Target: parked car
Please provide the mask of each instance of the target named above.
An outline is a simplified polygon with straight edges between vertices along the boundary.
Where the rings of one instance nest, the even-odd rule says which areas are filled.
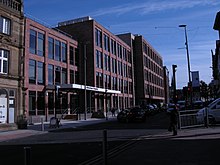
[[[166,112],[169,113],[170,113],[170,110],[171,112],[174,108],[178,108],[176,109],[179,110],[179,106],[180,105],[171,103],[167,105],[169,106],[168,107]]]
[[[200,109],[204,107],[204,105],[203,101],[196,101],[194,102],[193,103],[193,109]]]
[[[117,119],[120,122],[132,122],[137,121],[144,122],[146,119],[146,113],[144,109],[139,107],[133,107],[135,108],[126,109],[122,110],[119,114],[118,112]]]
[[[205,108],[200,109],[197,113],[197,117],[196,115],[197,121],[199,123],[203,123],[205,122],[207,118],[207,113],[208,115],[209,123],[212,124],[214,124],[220,122],[220,98],[218,98],[208,105],[207,109]]]
[[[186,102],[183,100],[181,100],[176,103],[179,105],[179,109],[181,110],[185,110],[186,108]]]
[[[128,114],[130,110],[131,109],[122,109],[117,115],[117,120],[120,122],[128,122]]]
[[[127,116],[129,122],[136,121],[145,122],[146,120],[146,113],[144,109],[143,108],[135,107],[133,108],[131,108]]]

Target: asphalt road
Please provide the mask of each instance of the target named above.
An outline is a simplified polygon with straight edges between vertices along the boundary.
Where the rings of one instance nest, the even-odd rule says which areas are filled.
[[[31,159],[32,165],[65,164],[63,165],[88,164],[103,164],[102,153],[103,130],[107,129],[108,138],[107,149],[108,147],[107,162],[110,165],[124,164],[128,165],[132,164],[141,165],[160,165],[167,164],[174,165],[178,164],[183,165],[214,165],[219,164],[219,158],[220,138],[208,139],[191,138],[187,137],[183,138],[175,137],[168,133],[167,129],[169,121],[165,113],[160,113],[147,119],[146,123],[119,123],[116,121],[112,121],[75,128],[68,128],[52,131],[46,134],[31,137],[8,141],[9,142],[0,143],[0,163],[9,165],[13,164],[24,164],[24,147],[31,147]]]

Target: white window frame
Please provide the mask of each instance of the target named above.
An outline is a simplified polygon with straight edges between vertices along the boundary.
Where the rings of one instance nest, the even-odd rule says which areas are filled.
[[[0,74],[8,74],[8,65],[9,51],[2,49],[0,49]],[[3,70],[4,66],[4,62],[6,62],[7,67],[7,71],[5,73]],[[7,53],[7,57],[4,57],[4,54]]]
[[[7,18],[0,16],[0,21],[1,25],[0,23],[1,29],[0,27],[1,31],[0,32],[5,34],[10,35],[11,31],[11,20]]]

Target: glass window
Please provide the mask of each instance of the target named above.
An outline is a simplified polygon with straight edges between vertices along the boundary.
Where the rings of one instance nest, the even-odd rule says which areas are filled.
[[[3,74],[7,74],[8,72],[8,65],[9,51],[1,49],[0,50],[0,73]]]
[[[62,84],[66,84],[67,82],[67,69],[66,68],[62,68]]]
[[[53,59],[54,59],[54,39],[50,37],[48,37],[48,58]]]
[[[28,49],[30,49],[30,53],[34,54],[38,53],[36,51],[36,46],[37,32],[33,30],[30,30],[30,36],[29,40],[30,40],[29,44],[30,48]]]
[[[70,70],[70,84],[73,84],[74,82],[74,70]]]
[[[102,48],[102,32],[100,30],[96,29],[95,32],[95,36],[96,46],[98,46]]]
[[[38,62],[37,64],[38,74],[38,79],[37,80],[38,84],[43,85],[44,83],[44,64],[42,62]]]
[[[75,66],[78,66],[79,64],[79,49],[77,47],[75,50]]]
[[[45,105],[44,92],[37,92],[37,115],[45,115]]]
[[[48,113],[50,114],[54,114],[54,94],[51,92],[49,92],[48,95]]]
[[[116,41],[115,41],[111,39],[111,53],[115,55],[116,55]]]
[[[70,58],[69,56],[70,60],[70,64],[73,65],[74,65],[74,47],[70,46],[70,48],[69,52],[70,50],[69,54]]]
[[[62,61],[66,63],[67,61],[67,44],[63,43],[62,44]]]
[[[55,42],[55,60],[60,61],[61,61],[61,42],[57,40]]]
[[[11,31],[11,20],[0,16],[0,32],[5,34],[10,35]]]
[[[44,47],[45,48],[44,44],[45,40],[44,34],[38,32],[38,41],[37,45],[38,49],[38,53],[36,53],[40,56],[44,56],[44,49],[45,51]]]
[[[61,80],[61,67],[57,66],[56,65],[55,72],[55,84],[60,84]]]
[[[48,84],[50,85],[54,85],[54,69],[53,65],[49,64],[48,67]]]
[[[104,34],[104,49],[107,51],[109,51],[109,37],[108,36]]]
[[[36,61],[34,60],[29,60],[29,83],[36,84]]]
[[[75,83],[78,84],[79,82],[79,72],[77,71],[75,71]]]
[[[29,115],[36,115],[36,92],[34,91],[29,91]]]

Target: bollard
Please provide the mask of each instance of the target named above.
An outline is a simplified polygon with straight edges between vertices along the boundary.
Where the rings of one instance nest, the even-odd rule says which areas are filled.
[[[107,165],[107,130],[103,130],[103,165]]]
[[[24,147],[24,165],[31,165],[31,147]]]
[[[44,125],[43,116],[41,119],[41,131],[44,131]]]
[[[209,119],[208,108],[206,106],[205,111],[206,117],[205,121],[206,119],[205,124],[205,125],[208,129],[209,125]]]

